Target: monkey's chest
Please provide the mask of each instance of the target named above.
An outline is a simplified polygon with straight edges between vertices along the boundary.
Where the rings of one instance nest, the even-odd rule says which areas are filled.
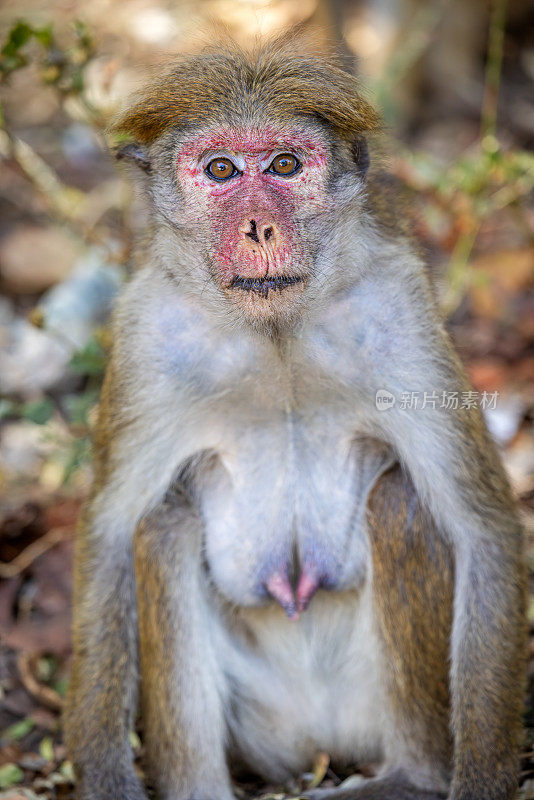
[[[285,424],[271,423],[242,429],[233,437],[228,436],[221,449],[219,463],[204,480],[200,498],[204,525],[206,565],[211,578],[222,595],[238,605],[252,606],[276,599],[290,616],[304,611],[317,589],[341,590],[359,587],[367,570],[368,546],[365,531],[365,509],[369,490],[390,457],[382,451],[356,442],[332,418],[322,427],[311,428],[290,418]]]

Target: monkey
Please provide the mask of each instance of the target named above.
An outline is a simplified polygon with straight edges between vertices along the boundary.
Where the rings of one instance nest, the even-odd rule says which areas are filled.
[[[283,783],[310,768],[317,751],[328,752],[334,765],[375,764],[373,775],[352,786],[317,787],[302,794],[311,800],[508,800],[517,789],[525,646],[525,580],[522,531],[509,485],[477,404],[440,402],[471,389],[440,315],[427,270],[391,198],[376,155],[382,123],[357,81],[331,57],[302,52],[289,39],[248,52],[226,45],[181,58],[124,109],[113,128],[122,135],[116,156],[136,169],[152,215],[147,238],[140,246],[139,265],[115,308],[112,351],[103,386],[94,440],[95,480],[79,528],[75,560],[73,666],[65,713],[65,739],[76,775],[78,800],[144,800],[147,788],[134,767],[128,735],[140,711],[148,783],[162,800],[236,800],[231,777],[243,767],[269,782]],[[410,392],[428,400],[415,406],[402,400]]]

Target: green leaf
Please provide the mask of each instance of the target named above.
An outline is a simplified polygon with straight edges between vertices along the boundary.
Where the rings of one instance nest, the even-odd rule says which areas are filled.
[[[0,420],[8,417],[13,415],[17,413],[17,406],[13,401],[3,398],[0,401]]]
[[[6,763],[0,767],[0,789],[6,789],[20,782],[23,778],[23,772],[15,763]]]
[[[54,682],[53,685],[54,690],[61,696],[59,697],[65,698],[67,693],[68,687],[68,678],[65,677],[61,679]]]
[[[18,69],[27,65],[27,59],[20,55],[17,54],[12,56],[8,55],[2,55],[0,58],[0,71],[8,75]]]
[[[12,741],[16,741],[23,738],[35,727],[35,723],[32,717],[27,717],[13,724],[7,728],[0,734],[0,738]]]
[[[44,47],[48,48],[52,45],[53,39],[53,31],[51,25],[47,25],[42,28],[38,29],[34,29],[34,36]]]
[[[131,746],[134,750],[137,750],[141,748],[141,742],[138,735],[135,731],[131,730],[129,733],[129,742]]]
[[[12,72],[27,65],[28,60],[20,51],[33,37],[43,47],[47,50],[50,50],[53,44],[53,32],[51,24],[40,28],[34,28],[23,19],[14,25],[9,32],[6,40],[0,51],[0,72],[7,76]]]
[[[58,667],[57,660],[54,656],[42,656],[38,661],[36,667],[37,676],[40,682],[49,683]]]
[[[89,54],[93,47],[93,40],[86,24],[84,21],[78,19],[74,23],[74,28],[76,35],[80,41],[80,43],[87,52]]]
[[[84,88],[84,73],[82,69],[78,67],[73,69],[71,73],[70,87],[70,91],[77,93],[81,93]]]
[[[51,737],[44,737],[41,741],[39,747],[39,752],[42,757],[47,761],[54,761],[54,754],[53,743]]]
[[[54,412],[55,408],[53,401],[48,398],[45,398],[41,400],[29,402],[23,405],[21,415],[23,418],[28,419],[39,425],[44,425],[50,420]]]
[[[60,765],[59,770],[60,774],[69,781],[74,782],[74,778],[75,780],[72,764],[70,761],[66,760]]]
[[[95,389],[88,389],[80,395],[68,395],[64,400],[70,424],[87,426],[89,413],[98,401],[99,391]]]
[[[83,349],[76,352],[71,359],[70,366],[73,372],[80,375],[95,376],[99,376],[103,374],[107,359],[106,353],[100,344],[93,338]]]
[[[91,453],[91,444],[88,437],[84,437],[74,440],[70,448],[64,469],[62,479],[63,485],[67,485],[80,466],[89,461]]]
[[[28,42],[32,35],[33,29],[25,21],[21,20],[12,27],[8,34],[7,40],[1,52],[6,55],[14,55],[22,46]]]

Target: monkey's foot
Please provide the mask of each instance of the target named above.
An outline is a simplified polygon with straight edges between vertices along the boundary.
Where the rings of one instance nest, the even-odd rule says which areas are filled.
[[[122,800],[147,800],[147,796],[138,777],[135,773],[127,774],[111,773],[113,774],[106,774],[94,775],[77,782],[75,795],[78,800]]]
[[[331,789],[315,789],[303,792],[301,796],[302,800],[445,800],[447,795],[437,792],[423,790],[409,784],[402,778],[389,777],[377,779],[366,779],[359,776],[353,776],[339,786]]]

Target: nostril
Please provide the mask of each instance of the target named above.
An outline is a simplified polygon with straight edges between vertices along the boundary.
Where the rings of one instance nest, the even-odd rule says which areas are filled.
[[[255,220],[250,220],[250,230],[245,234],[250,238],[251,238],[254,242],[259,243],[259,239],[257,233],[257,225]]]
[[[272,237],[273,233],[273,228],[271,227],[267,227],[264,232],[264,237],[265,241],[267,241]]]

